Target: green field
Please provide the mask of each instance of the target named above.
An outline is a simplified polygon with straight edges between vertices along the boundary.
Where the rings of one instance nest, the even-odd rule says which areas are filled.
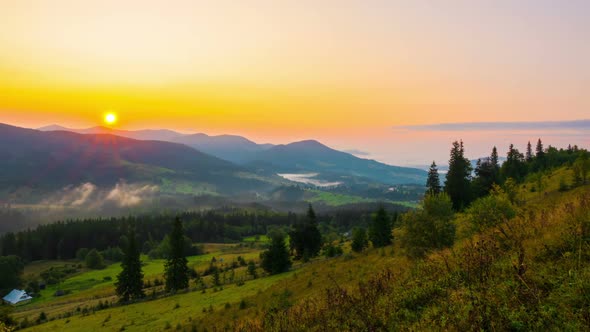
[[[404,201],[397,201],[383,200],[368,198],[364,198],[359,196],[355,196],[343,194],[333,193],[324,191],[316,190],[310,190],[310,192],[314,193],[314,196],[308,199],[309,202],[314,203],[318,202],[323,203],[330,206],[340,206],[349,204],[368,203],[378,203],[380,202],[397,204],[405,207],[414,208],[418,207],[418,203],[414,202]]]

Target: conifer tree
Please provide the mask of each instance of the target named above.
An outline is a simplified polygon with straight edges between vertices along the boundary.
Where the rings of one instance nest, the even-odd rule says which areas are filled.
[[[428,174],[427,183],[426,182],[427,192],[429,194],[437,194],[441,192],[441,188],[439,176],[437,166],[435,162],[436,161],[433,161],[430,167]]]
[[[276,274],[281,273],[286,271],[290,268],[291,264],[290,255],[285,243],[285,237],[283,233],[277,232],[271,236],[271,245],[266,251],[261,254],[261,265],[264,270],[271,274]]]
[[[490,157],[482,159],[478,159],[478,161],[475,170],[475,177],[473,180],[473,192],[474,198],[481,197],[487,195],[491,189],[494,183],[497,183],[497,171]]]
[[[187,288],[189,283],[189,273],[188,262],[185,255],[185,245],[184,232],[181,220],[177,217],[174,223],[173,229],[169,236],[170,246],[170,252],[165,266],[166,286],[166,291],[175,291]]]
[[[526,173],[526,166],[523,154],[519,152],[519,150],[515,148],[513,144],[510,144],[509,149],[507,153],[507,157],[506,161],[502,166],[501,171],[503,179],[513,178],[517,182],[523,178]]]
[[[545,153],[541,139],[539,138],[537,142],[535,151],[536,153],[535,157],[536,155],[535,161],[533,165],[533,170],[536,171],[544,170],[546,166]]]
[[[140,252],[134,230],[131,228],[127,236],[126,246],[124,249],[124,256],[121,264],[122,270],[117,277],[116,290],[121,302],[126,302],[132,299],[138,299],[144,297],[145,295],[142,289],[143,285],[143,276],[140,257]]]
[[[543,146],[541,139],[539,138],[536,145],[536,157],[538,158],[542,157],[544,153]]]
[[[530,141],[528,141],[527,146],[526,152],[525,159],[527,162],[531,162],[533,158],[532,149],[532,147]]]
[[[372,243],[374,247],[378,248],[386,246],[392,243],[393,236],[392,233],[392,224],[391,219],[383,206],[380,206],[376,214],[372,220],[371,224],[369,228],[369,238]]]
[[[356,252],[360,252],[364,250],[368,245],[368,240],[366,230],[363,228],[355,228],[352,232],[352,238],[351,249]]]
[[[294,225],[294,229],[290,233],[291,246],[295,250],[297,259],[303,258],[308,259],[317,256],[322,246],[322,237],[318,228],[317,217],[310,203],[305,221],[302,223],[298,223]]]
[[[449,169],[446,175],[446,181],[444,190],[449,196],[453,204],[453,208],[456,210],[460,210],[469,204],[471,196],[470,185],[472,167],[470,162],[464,155],[464,148],[462,140],[459,142],[455,141],[450,152]]]

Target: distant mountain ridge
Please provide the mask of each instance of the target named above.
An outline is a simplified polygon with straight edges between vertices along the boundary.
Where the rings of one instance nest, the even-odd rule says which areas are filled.
[[[77,130],[54,125],[40,128],[38,130],[51,131],[57,130],[64,131],[70,131],[83,134],[109,134],[141,140],[158,140],[184,144],[204,153],[250,168],[270,176],[281,173],[318,173],[317,178],[324,181],[339,182],[345,184],[375,182],[388,185],[403,184],[421,184],[425,183],[427,173],[417,168],[394,166],[389,165],[372,160],[358,157],[351,154],[333,149],[315,140],[308,140],[278,145],[256,143],[244,137],[235,135],[226,135],[210,136],[202,133],[194,134],[184,134],[169,130],[149,130],[129,131],[98,127]]]
[[[131,131],[114,129],[100,126],[84,129],[73,129],[64,127],[57,125],[51,125],[37,129],[43,131],[67,131],[82,134],[108,134],[140,140],[152,140],[165,141],[184,144],[203,152],[222,159],[235,163],[242,163],[247,160],[251,153],[263,150],[273,146],[272,144],[258,144],[244,137],[235,135],[221,135],[211,136],[203,133],[191,134],[185,134],[170,130],[165,129],[155,130],[143,130]]]
[[[279,173],[301,173],[310,172],[319,173],[321,179],[332,181],[340,181],[348,184],[356,178],[369,180],[390,185],[415,183],[420,184],[425,183],[427,173],[423,170],[412,168],[387,165],[373,160],[360,158],[350,154],[333,149],[315,140],[307,140],[283,145],[277,145],[268,149],[254,153],[247,165],[254,168],[270,170]]]
[[[43,191],[60,189],[66,186],[89,182],[99,186],[111,186],[122,180],[130,182],[149,182],[157,185],[168,186],[172,183],[179,183],[185,186],[191,186],[192,190],[202,190],[207,192],[234,195],[243,192],[255,192],[272,189],[274,185],[272,180],[249,172],[246,168],[201,152],[182,144],[162,141],[145,141],[107,134],[81,134],[64,131],[53,131],[45,132],[0,124],[0,195],[24,188]]]

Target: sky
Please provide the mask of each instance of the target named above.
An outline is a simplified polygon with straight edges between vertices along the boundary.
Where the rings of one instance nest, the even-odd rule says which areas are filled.
[[[104,113],[111,110],[119,115],[118,129],[167,128],[187,132],[240,134],[259,142],[284,143],[304,139],[317,139],[337,149],[351,150],[358,155],[390,163],[406,165],[446,161],[452,140],[464,139],[468,156],[475,158],[488,154],[494,144],[503,152],[511,142],[523,150],[527,141],[542,137],[545,142],[560,147],[569,143],[589,147],[588,126],[572,127],[554,124],[537,127],[536,122],[559,122],[590,119],[590,2],[578,0],[468,1],[359,1],[226,1],[0,0],[0,122],[33,128],[54,123],[79,128],[101,125]],[[506,126],[505,122],[529,123]]]

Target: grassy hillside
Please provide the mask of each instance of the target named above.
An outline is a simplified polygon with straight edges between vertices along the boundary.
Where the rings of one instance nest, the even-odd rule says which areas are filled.
[[[221,288],[209,288],[203,293],[199,288],[189,292],[123,306],[115,306],[100,310],[91,309],[98,300],[92,297],[102,288],[105,297],[112,296],[112,286],[98,287],[76,302],[75,293],[71,295],[72,304],[47,301],[22,307],[15,316],[36,318],[42,310],[48,314],[49,322],[32,327],[32,331],[66,330],[79,331],[105,330],[156,331],[171,329],[190,331],[212,330],[216,328],[240,331],[411,330],[588,330],[590,326],[590,184],[567,190],[561,185],[562,179],[571,179],[571,170],[564,168],[520,184],[515,193],[516,216],[475,233],[470,223],[470,211],[454,216],[458,231],[455,243],[451,248],[430,252],[425,258],[409,259],[398,240],[405,230],[394,228],[394,245],[380,249],[369,249],[361,253],[351,253],[348,242],[336,243],[344,249],[345,255],[330,259],[321,257],[306,263],[297,263],[290,272],[274,276],[263,276],[253,280],[247,277],[243,268],[235,270],[236,275],[244,277],[245,283],[228,283]],[[63,282],[74,285],[77,280],[100,279],[102,272],[87,272]],[[250,251],[242,254],[255,259],[258,249],[242,249]],[[206,257],[194,265],[204,267],[210,259]],[[248,244],[257,241],[249,237]],[[90,309],[77,311],[80,306]],[[152,270],[151,262],[146,271]]]

